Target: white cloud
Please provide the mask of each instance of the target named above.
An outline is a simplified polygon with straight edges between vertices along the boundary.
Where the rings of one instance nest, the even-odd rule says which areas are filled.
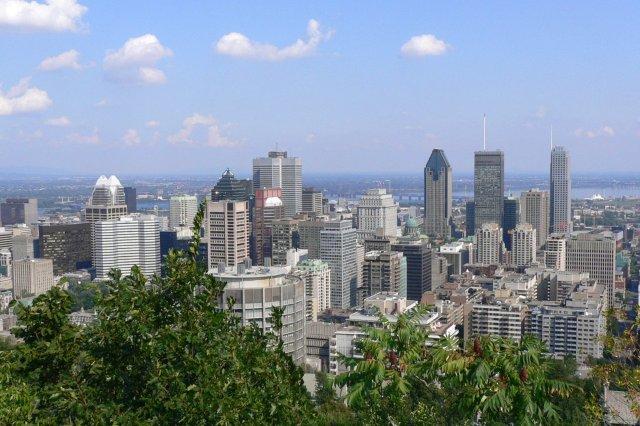
[[[94,128],[92,132],[89,134],[71,133],[67,138],[70,142],[80,144],[86,144],[95,145],[101,143],[101,139],[97,128]]]
[[[313,143],[316,141],[317,137],[316,133],[312,132],[310,133],[308,133],[306,137],[306,141],[309,143]]]
[[[329,39],[333,35],[333,31],[321,31],[319,22],[312,18],[308,23],[307,28],[307,40],[299,39],[290,45],[280,48],[271,44],[253,41],[243,34],[235,32],[229,33],[221,37],[217,42],[215,46],[216,51],[220,54],[241,58],[272,61],[277,61],[308,56],[315,52],[318,45],[322,42]]]
[[[155,128],[159,126],[160,124],[160,122],[155,120],[150,120],[145,123],[145,125],[146,127],[151,128]]]
[[[24,113],[40,111],[48,108],[53,104],[46,91],[30,86],[30,78],[22,78],[18,84],[14,86],[5,93],[0,88],[0,116],[5,115],[11,115],[19,113]]]
[[[45,124],[56,127],[68,127],[71,123],[71,122],[68,117],[64,116],[60,116],[62,117],[53,118],[46,120]]]
[[[83,67],[79,63],[79,53],[75,50],[69,50],[58,55],[46,58],[42,61],[38,67],[39,70],[44,71],[53,71],[66,68],[75,70],[79,70]]]
[[[217,120],[212,116],[205,116],[197,113],[184,119],[182,128],[175,134],[168,137],[169,142],[173,144],[185,143],[191,145],[199,145],[211,147],[235,147],[239,143],[223,135]],[[205,136],[202,138],[195,137],[194,133],[199,129],[205,129]]]
[[[146,84],[161,84],[166,82],[166,77],[163,71],[157,68],[157,64],[161,59],[172,56],[173,52],[168,48],[162,45],[156,36],[152,34],[146,34],[139,37],[131,38],[118,50],[107,53],[104,59],[104,68],[107,72],[107,76],[112,79],[123,82]]]
[[[611,126],[605,125],[599,129],[585,129],[579,128],[574,131],[574,135],[579,138],[586,139],[595,139],[600,137],[609,138],[615,136],[615,131]]]
[[[411,37],[401,48],[401,54],[406,57],[412,57],[435,56],[445,54],[450,47],[450,46],[443,41],[430,34],[424,34]]]
[[[122,139],[125,144],[131,146],[140,144],[141,140],[137,130],[133,129],[128,129],[123,136]]]
[[[32,0],[33,1],[21,0],[0,0],[0,27],[3,26],[31,30],[41,30],[62,32],[63,31],[77,31],[84,25],[81,21],[82,17],[87,11],[87,7],[80,4],[75,0],[46,0],[43,2]]]
[[[105,107],[109,105],[109,101],[106,99],[102,99],[100,100],[93,105],[97,108],[100,108]]]

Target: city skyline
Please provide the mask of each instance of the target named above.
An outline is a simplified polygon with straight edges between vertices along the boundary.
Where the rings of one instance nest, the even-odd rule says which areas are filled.
[[[457,174],[472,172],[471,152],[482,148],[482,114],[487,113],[488,128],[487,149],[505,151],[507,173],[543,173],[547,168],[550,127],[554,126],[555,142],[571,151],[573,172],[607,171],[632,172],[635,165],[591,155],[596,150],[614,150],[622,158],[640,155],[636,98],[633,94],[633,73],[624,72],[638,65],[632,47],[640,32],[631,23],[640,13],[640,6],[630,2],[613,9],[601,4],[578,8],[545,2],[528,9],[509,4],[493,7],[434,5],[416,3],[361,9],[337,3],[292,6],[287,3],[251,6],[244,2],[229,6],[158,3],[128,5],[126,12],[95,1],[65,1],[60,22],[50,19],[47,3],[16,1],[17,19],[0,10],[0,54],[9,60],[0,77],[0,155],[8,156],[24,170],[62,170],[72,173],[90,173],[94,166],[86,158],[98,158],[108,174],[214,174],[228,166],[241,174],[250,171],[246,160],[278,147],[304,159],[306,173],[338,171],[390,173],[421,169],[432,148],[445,149]],[[26,12],[32,6],[41,16],[35,23]],[[188,26],[188,37],[179,30]],[[545,26],[536,25],[544,15]]]

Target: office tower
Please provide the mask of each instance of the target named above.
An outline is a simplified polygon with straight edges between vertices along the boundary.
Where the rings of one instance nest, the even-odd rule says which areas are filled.
[[[324,225],[328,218],[327,216],[319,216],[311,215],[313,216],[300,217],[298,225],[298,230],[300,241],[300,248],[307,249],[308,251],[308,257],[311,259],[320,259],[320,232],[324,229]]]
[[[548,192],[537,189],[532,189],[522,193],[520,199],[520,223],[530,223],[537,231],[537,240],[538,248],[543,246],[546,242],[549,228],[548,217],[549,219],[549,196]]]
[[[616,256],[616,243],[615,238],[610,231],[581,231],[572,233],[567,237],[566,256],[566,267],[567,271],[588,272],[591,279],[595,279],[607,289],[609,301],[613,301],[614,285],[616,266],[615,258]]]
[[[125,203],[127,207],[128,214],[137,212],[137,191],[135,187],[124,187],[123,189],[125,196]]]
[[[356,243],[356,286],[358,289],[362,288],[363,284],[362,268],[366,251],[364,245],[360,243]]]
[[[358,232],[364,236],[376,234],[379,229],[382,229],[382,235],[392,237],[397,237],[397,205],[393,199],[392,195],[387,193],[386,189],[369,189],[360,199],[357,207],[358,219]]]
[[[479,227],[476,232],[477,246],[477,263],[488,265],[496,265],[501,262],[502,244],[502,229],[495,223],[486,223]]]
[[[328,263],[331,270],[331,307],[336,308],[349,308],[355,304],[355,297],[357,281],[357,275],[356,268],[357,264],[356,253],[356,243],[357,239],[356,230],[353,228],[350,220],[333,220],[325,223],[324,228],[320,233],[320,259]]]
[[[231,309],[240,318],[243,325],[256,325],[265,332],[272,331],[273,324],[270,320],[273,306],[283,308],[282,322],[284,325],[277,333],[283,344],[283,349],[286,354],[290,355],[295,363],[301,366],[304,362],[305,348],[305,283],[298,277],[288,274],[289,268],[281,267],[272,267],[267,269],[256,266],[247,266],[251,262],[247,259],[233,267],[215,267],[209,272],[218,280],[226,283],[219,302],[222,309]],[[232,307],[228,303],[230,297],[235,301]]]
[[[475,213],[475,228],[479,229],[486,223],[502,224],[503,220],[504,176],[504,155],[502,151],[479,151],[475,153],[474,166],[474,191]]]
[[[297,213],[302,211],[302,159],[295,157],[288,157],[287,151],[271,151],[266,158],[257,158],[253,160],[253,186],[254,190],[262,188],[271,188],[278,187],[282,189],[282,199],[285,209],[285,217],[292,217]]]
[[[52,288],[54,284],[53,264],[51,259],[23,259],[21,260],[14,260],[12,266],[12,276],[14,297],[21,298],[43,294]]]
[[[450,269],[450,273],[454,275],[458,275],[464,272],[463,268],[465,264],[472,263],[473,252],[471,243],[467,243],[460,241],[456,241],[443,245],[439,247],[439,254],[446,259]]]
[[[512,242],[511,235],[510,231],[513,231],[519,222],[519,204],[517,199],[510,197],[506,197],[504,200],[504,213],[502,226],[503,228],[503,239],[505,246],[507,250],[512,250]]]
[[[366,292],[367,297],[380,292],[397,292],[400,297],[406,297],[406,291],[407,267],[406,260],[400,252],[383,251],[372,251],[365,254],[363,266],[363,286]]]
[[[193,227],[193,222],[198,210],[198,201],[196,196],[190,195],[181,195],[179,196],[173,196],[170,198],[169,217],[169,228],[174,229],[180,227]]]
[[[537,240],[537,230],[530,223],[523,223],[516,226],[515,230],[512,231],[513,242],[512,247],[512,263],[516,266],[528,266],[535,262],[536,262]]]
[[[451,238],[452,183],[452,170],[449,162],[442,149],[434,149],[431,154],[424,169],[424,208],[425,216],[424,225],[425,233],[432,238]]]
[[[287,252],[291,249],[295,249],[299,248],[298,221],[294,219],[279,219],[271,222],[271,264],[277,266],[287,266]]]
[[[4,226],[19,224],[23,224],[30,225],[37,222],[38,218],[38,203],[36,198],[8,198],[2,203],[0,203],[0,223]]]
[[[53,271],[55,275],[60,275],[82,269],[90,268],[92,263],[91,240],[91,224],[87,223],[61,223],[57,224],[45,224],[39,226],[40,251],[43,258],[52,259],[53,263]]]
[[[469,236],[475,235],[476,228],[475,223],[475,201],[467,201],[465,205],[466,206],[465,215],[465,225],[466,235]]]
[[[264,257],[272,258],[271,227],[271,222],[284,218],[284,207],[281,198],[282,193],[280,188],[264,188],[255,190],[255,201],[252,225],[252,259],[256,265],[264,265]]]
[[[156,216],[135,214],[125,216],[115,219],[97,222],[93,226],[93,265],[96,271],[96,278],[101,279],[107,278],[110,270],[117,267],[124,275],[128,275],[135,264],[140,268],[141,273],[147,277],[151,277],[155,274],[160,274],[161,263],[160,252],[160,225]]]
[[[567,240],[564,234],[552,234],[548,237],[546,249],[544,252],[544,263],[547,268],[552,268],[559,271],[566,271],[566,254]]]
[[[97,180],[90,198],[85,208],[85,221],[91,223],[119,218],[128,214],[124,190],[118,178],[112,175],[108,178],[102,174]]]
[[[34,258],[34,239],[30,227],[24,224],[20,224],[12,227],[11,231],[12,235],[11,247],[12,257],[14,260]]]
[[[554,146],[551,152],[550,175],[550,224],[551,232],[566,233],[572,231],[571,210],[571,185],[570,162],[569,152],[560,146]]]
[[[327,263],[317,259],[300,261],[296,267],[294,274],[302,279],[305,284],[305,300],[306,308],[305,313],[307,322],[318,320],[318,314],[330,308],[331,280],[331,270]]]
[[[208,242],[208,265],[209,269],[216,267],[221,263],[227,266],[234,266],[249,257],[249,235],[250,231],[249,224],[248,206],[246,201],[236,201],[225,200],[207,202],[205,237]]]
[[[431,272],[431,290],[433,291],[444,286],[447,281],[448,273],[448,263],[446,258],[433,253],[432,257]]]
[[[391,245],[390,250],[402,253],[406,261],[407,274],[406,275],[406,296],[408,300],[420,301],[424,292],[430,291],[432,286],[431,279],[431,263],[432,253],[430,245],[426,241],[418,240],[407,240],[401,239],[400,241]]]
[[[0,276],[7,277],[11,278],[12,274],[12,259],[11,252],[7,249],[0,249]]]
[[[319,215],[323,214],[323,196],[321,191],[317,191],[313,188],[304,188],[302,191],[302,212],[309,213],[314,213]]]
[[[237,201],[248,201],[252,194],[253,193],[251,181],[246,179],[242,180],[236,179],[233,173],[227,168],[211,191],[211,200],[214,201],[230,200]]]

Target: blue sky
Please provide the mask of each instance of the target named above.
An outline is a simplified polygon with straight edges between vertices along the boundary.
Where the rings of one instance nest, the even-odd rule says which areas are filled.
[[[303,159],[306,172],[420,172],[432,148],[444,148],[455,171],[467,174],[473,167],[473,151],[482,148],[482,114],[487,113],[488,147],[505,150],[507,172],[547,172],[550,128],[553,124],[555,142],[570,149],[575,172],[637,171],[640,151],[640,2],[443,2],[243,2],[141,1],[129,2],[57,0],[42,1],[0,0],[0,156],[23,171],[47,169],[94,174],[126,173],[165,174],[221,172],[227,166],[241,173],[250,170],[251,159],[278,145]]]

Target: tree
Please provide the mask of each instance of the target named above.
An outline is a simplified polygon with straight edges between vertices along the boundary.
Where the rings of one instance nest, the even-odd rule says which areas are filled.
[[[224,284],[215,280],[197,260],[199,235],[194,231],[194,238],[187,251],[173,251],[167,257],[167,277],[146,279],[136,266],[126,278],[117,270],[110,274],[109,291],[96,305],[98,320],[89,326],[79,327],[70,323],[68,318],[73,302],[69,293],[57,287],[35,299],[31,307],[15,305],[19,323],[14,332],[24,342],[1,354],[0,363],[0,418],[12,418],[18,423],[104,423],[106,418],[111,423],[210,424],[266,423],[297,424],[316,418],[312,402],[302,383],[302,370],[283,352],[280,340],[272,333],[265,334],[255,326],[243,327],[235,314],[218,308]],[[202,205],[194,221],[194,229],[199,230],[205,215]],[[14,395],[11,403],[3,401],[8,392]],[[276,329],[279,325],[278,313],[274,311]],[[5,391],[2,385],[9,385],[10,391]]]

